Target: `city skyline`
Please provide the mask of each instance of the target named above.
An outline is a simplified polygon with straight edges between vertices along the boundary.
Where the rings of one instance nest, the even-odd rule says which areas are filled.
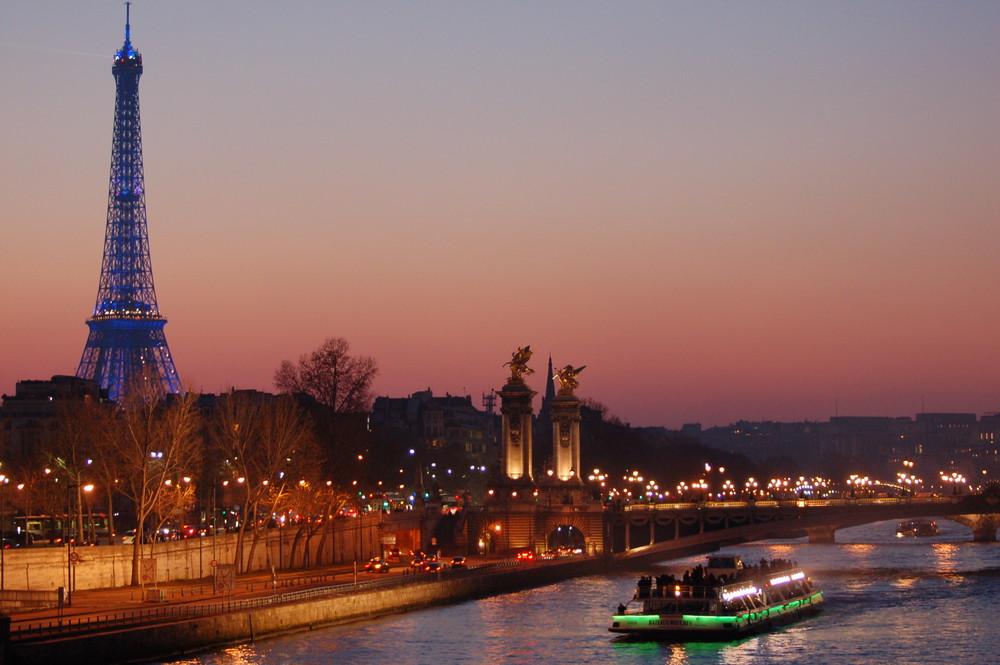
[[[237,387],[271,390],[276,367],[339,335],[380,365],[375,394],[399,396],[421,390],[474,396],[502,386],[512,350],[529,343],[535,351],[530,387],[542,392],[546,363],[586,365],[577,395],[598,400],[632,425],[724,424],[741,420],[822,420],[834,415],[909,415],[922,411],[1000,411],[998,283],[993,252],[1000,235],[999,43],[1000,6],[988,2],[841,4],[788,2],[606,5],[598,2],[508,3],[503,5],[302,3],[291,10],[260,1],[233,10],[184,0],[166,6],[139,1],[132,5],[132,41],[143,54],[142,111],[150,244],[159,301],[181,378],[207,393]],[[0,391],[12,394],[15,381],[75,373],[100,274],[114,99],[112,57],[122,40],[125,10],[120,2],[62,2],[11,6],[0,29],[4,158],[0,162],[5,245]]]

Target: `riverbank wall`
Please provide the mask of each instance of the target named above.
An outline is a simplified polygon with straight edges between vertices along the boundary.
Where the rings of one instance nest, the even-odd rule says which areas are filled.
[[[141,558],[156,562],[141,569],[141,585],[148,586],[180,580],[197,580],[211,577],[219,564],[237,564],[241,571],[249,572],[270,570],[305,569],[324,564],[366,560],[381,553],[382,514],[376,513],[355,518],[334,520],[328,533],[318,532],[309,538],[297,537],[293,528],[270,529],[258,533],[256,546],[252,532],[246,534],[241,547],[235,533],[142,545]],[[74,548],[38,546],[5,550],[0,563],[5,591],[42,591],[100,589],[130,586],[133,546],[116,544]],[[0,592],[0,602],[7,602],[6,597],[15,598],[11,593]]]
[[[540,586],[583,575],[598,574],[607,570],[611,562],[604,558],[594,557],[538,564],[518,564],[485,572],[478,570],[421,577],[408,583],[338,595],[317,597],[307,600],[179,621],[41,641],[16,641],[5,643],[2,665],[25,665],[47,662],[69,662],[75,665],[99,665],[146,661],[176,657],[213,648],[398,613]]]

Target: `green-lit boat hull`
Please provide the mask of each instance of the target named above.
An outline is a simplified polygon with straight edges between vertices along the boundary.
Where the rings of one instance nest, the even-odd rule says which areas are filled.
[[[822,611],[823,591],[817,591],[807,596],[789,600],[752,611],[733,615],[686,615],[630,614],[613,616],[609,632],[662,639],[724,640],[767,631],[779,626],[788,624]]]

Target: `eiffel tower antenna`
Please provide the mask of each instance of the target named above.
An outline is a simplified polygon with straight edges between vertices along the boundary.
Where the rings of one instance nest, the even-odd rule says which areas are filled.
[[[166,321],[159,313],[153,281],[148,241],[138,91],[139,79],[143,70],[141,54],[132,46],[130,39],[130,2],[126,2],[125,42],[115,54],[112,72],[116,81],[116,101],[105,242],[101,274],[95,309],[87,324],[90,330],[76,376],[98,381],[114,401],[118,401],[135,381],[153,381],[157,392],[162,394],[183,392],[163,331]]]

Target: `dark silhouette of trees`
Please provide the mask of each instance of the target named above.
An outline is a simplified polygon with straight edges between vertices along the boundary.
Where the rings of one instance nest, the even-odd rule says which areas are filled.
[[[136,535],[133,542],[131,581],[132,586],[139,584],[139,562],[147,528],[160,526],[158,514],[171,500],[183,478],[192,476],[200,467],[204,446],[200,414],[196,406],[198,395],[192,392],[181,395],[171,395],[164,399],[155,382],[139,378],[119,402],[97,445],[95,458],[108,465],[108,473],[117,473],[115,489],[134,506],[136,518]],[[149,539],[151,557],[155,539]]]
[[[291,526],[294,533],[289,559],[289,565],[296,566],[296,559],[300,559],[298,565],[305,566],[322,564],[326,543],[333,533],[334,519],[343,507],[354,500],[353,493],[329,480],[324,482],[313,482],[300,480],[288,492],[282,504],[284,511],[299,517]],[[315,562],[310,560],[313,551],[310,547],[310,543],[317,534],[321,534]]]
[[[350,344],[345,338],[331,337],[312,353],[302,355],[296,364],[284,359],[276,372],[274,380],[279,393],[305,393],[332,409],[336,413],[366,413],[370,411],[373,399],[371,387],[378,370],[375,360],[368,356],[354,356],[350,354]]]
[[[49,449],[45,452],[46,464],[55,474],[52,487],[62,481],[60,490],[66,495],[50,497],[49,508],[50,515],[72,512],[71,506],[75,499],[76,508],[74,516],[76,532],[67,536],[82,538],[84,534],[81,494],[81,488],[104,435],[108,432],[110,411],[107,406],[88,398],[78,401],[68,401],[60,404],[57,410],[56,425],[57,435]]]
[[[706,462],[714,469],[725,468],[729,477],[740,478],[756,475],[760,477],[760,469],[744,456],[708,448],[697,441],[661,428],[633,428],[608,412],[602,404],[589,401],[581,411],[581,456],[588,468],[581,470],[584,477],[594,468],[598,468],[612,477],[619,478],[634,470],[640,470],[648,478],[655,478],[662,487],[672,492],[680,481],[690,482],[704,475]]]
[[[210,429],[212,444],[221,455],[224,476],[238,495],[241,513],[237,542],[236,563],[239,570],[243,570],[245,534],[249,527],[253,536],[248,557],[252,556],[261,532],[271,516],[280,510],[293,488],[301,484],[317,484],[321,482],[320,457],[310,420],[290,395],[275,396],[253,391],[234,391],[220,397]],[[266,515],[263,526],[258,523],[258,514]]]
[[[362,481],[371,461],[367,454],[371,437],[366,425],[373,401],[372,384],[378,372],[376,362],[371,357],[351,355],[348,341],[340,337],[331,337],[313,352],[301,356],[297,363],[286,360],[281,363],[275,374],[275,383],[279,392],[298,395],[301,404],[311,413],[318,440],[325,456],[325,475],[339,484],[348,485],[355,481]]]

